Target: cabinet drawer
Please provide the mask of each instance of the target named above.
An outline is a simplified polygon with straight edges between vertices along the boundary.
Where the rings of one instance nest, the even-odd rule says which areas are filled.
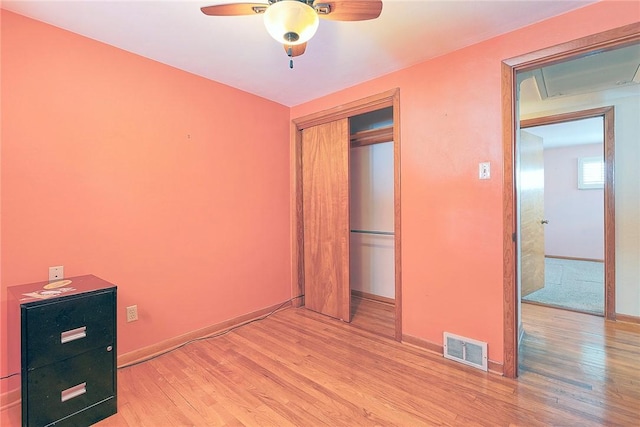
[[[115,373],[114,369],[115,351],[104,348],[98,348],[75,357],[29,371],[27,375],[26,385],[28,389],[26,407],[25,408],[29,426],[45,426],[81,411],[88,412],[79,418],[99,420],[113,414],[116,410]],[[75,420],[79,419],[74,415]]]
[[[115,292],[108,291],[93,294],[68,297],[61,300],[23,307],[22,322],[23,346],[23,366],[27,369],[32,369],[71,357],[95,348],[104,348],[114,344],[115,330]]]

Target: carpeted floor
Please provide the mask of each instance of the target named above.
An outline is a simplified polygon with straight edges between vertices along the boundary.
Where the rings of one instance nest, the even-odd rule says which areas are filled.
[[[600,314],[604,313],[604,263],[600,262],[583,261],[545,258],[545,287],[524,297],[522,301],[530,301]]]

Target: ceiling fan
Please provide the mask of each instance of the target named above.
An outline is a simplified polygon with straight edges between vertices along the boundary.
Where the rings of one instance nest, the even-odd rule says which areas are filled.
[[[307,43],[314,36],[319,24],[319,17],[326,19],[340,21],[359,21],[375,19],[380,16],[382,9],[382,0],[268,0],[268,3],[229,3],[202,7],[201,11],[205,14],[211,16],[233,16],[263,14],[266,29],[272,37],[283,45],[290,59],[290,68],[293,68],[293,57],[301,55],[305,52]]]

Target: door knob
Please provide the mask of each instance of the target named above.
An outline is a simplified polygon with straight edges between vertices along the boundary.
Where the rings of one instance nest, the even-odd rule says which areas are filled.
[[[541,219],[541,224],[548,224],[549,222],[548,220],[544,219],[542,221]]]

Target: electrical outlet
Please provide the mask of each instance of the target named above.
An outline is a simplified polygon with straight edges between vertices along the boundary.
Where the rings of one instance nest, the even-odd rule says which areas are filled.
[[[49,267],[49,280],[50,282],[64,279],[64,277],[63,266],[55,266],[53,267]]]
[[[137,305],[127,306],[126,308],[127,322],[131,322],[139,320],[138,319]]]
[[[490,162],[481,162],[483,163],[479,163],[479,179],[483,180],[484,179],[490,179]]]

